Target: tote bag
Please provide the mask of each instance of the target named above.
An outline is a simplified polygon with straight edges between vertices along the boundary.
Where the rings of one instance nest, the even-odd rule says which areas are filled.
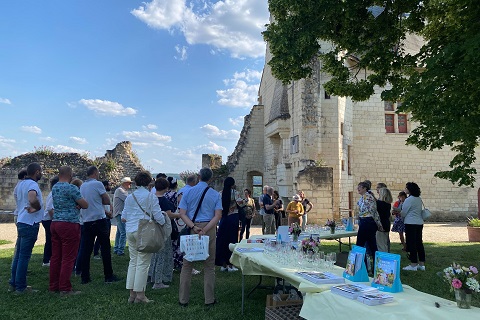
[[[199,235],[195,234],[193,235],[182,235],[180,238],[180,251],[185,254],[183,258],[190,262],[197,261],[202,261],[206,260],[209,256],[209,236],[203,236],[199,237]]]
[[[426,220],[431,217],[431,213],[429,209],[425,207],[425,206],[423,202],[423,201],[422,199],[422,204],[423,208],[421,212],[421,215],[423,220]]]
[[[147,253],[156,253],[164,247],[165,243],[165,239],[171,235],[169,234],[167,236],[163,226],[156,222],[154,219],[150,208],[150,213],[147,213],[141,206],[133,193],[132,195],[137,204],[145,215],[149,216],[150,219],[140,219],[138,223],[137,238],[137,251]],[[170,226],[170,233],[171,231],[171,224]]]

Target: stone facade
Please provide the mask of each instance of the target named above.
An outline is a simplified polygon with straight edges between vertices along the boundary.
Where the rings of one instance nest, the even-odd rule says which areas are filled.
[[[314,71],[311,77],[284,85],[272,76],[270,67],[265,64],[259,90],[259,104],[254,106],[247,117],[237,147],[227,162],[231,175],[237,182],[238,188],[252,187],[252,175],[259,175],[263,177],[262,184],[274,186],[287,204],[298,190],[303,190],[315,207],[309,215],[309,222],[324,223],[327,218],[338,218],[352,211],[358,198],[356,187],[359,182],[368,179],[374,184],[381,182],[386,183],[395,199],[399,191],[403,191],[406,182],[414,180],[422,189],[422,199],[433,214],[432,221],[466,220],[467,216],[477,215],[478,209],[477,188],[458,187],[445,180],[433,177],[435,172],[448,169],[449,162],[454,155],[449,149],[435,151],[423,151],[405,144],[406,139],[415,126],[407,115],[407,133],[399,133],[400,118],[392,111],[395,132],[387,134],[385,122],[386,117],[385,104],[380,97],[380,88],[368,101],[354,102],[347,98],[327,95],[322,85],[331,78],[322,69],[321,61],[313,61]],[[272,57],[267,48],[266,62]],[[480,166],[475,166],[480,173]]]
[[[101,173],[100,180],[109,180],[112,186],[118,186],[121,178],[129,175],[132,179],[140,170],[145,170],[132,150],[130,141],[119,142],[113,150],[107,150],[105,156],[94,159],[88,159],[85,155],[81,155],[76,153],[61,153],[45,152],[29,153],[21,155],[12,159],[0,168],[0,210],[11,211],[15,209],[15,203],[13,195],[14,188],[18,181],[17,175],[20,170],[27,167],[31,162],[37,162],[42,166],[43,172],[42,180],[38,181],[44,200],[50,191],[49,184],[49,180],[58,173],[58,167],[66,165],[72,167],[75,176],[82,180],[86,180],[86,170],[89,166],[96,165]]]

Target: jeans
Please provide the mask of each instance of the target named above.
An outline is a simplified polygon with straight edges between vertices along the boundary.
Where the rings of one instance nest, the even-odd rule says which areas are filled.
[[[116,233],[114,249],[114,253],[121,254],[123,254],[125,249],[126,243],[126,230],[125,223],[121,221],[121,216],[120,214],[113,218],[117,220],[117,229]]]
[[[245,216],[244,219],[242,222],[242,228],[240,234],[240,242],[243,238],[243,236],[246,231],[246,239],[248,239],[250,235],[250,228],[252,219],[247,219]]]
[[[80,227],[81,233],[80,244],[79,244],[77,257],[75,263],[75,271],[76,275],[81,275],[82,271],[82,257],[84,250],[84,243],[85,245],[84,236],[84,227],[82,224]]]
[[[275,216],[272,212],[272,214],[265,214],[263,217],[265,225],[265,234],[274,234],[276,233],[275,226]]]
[[[43,257],[43,263],[49,263],[52,253],[51,231],[50,229],[52,221],[50,220],[42,220],[42,226],[44,227],[45,231],[45,243]]]
[[[366,247],[366,253],[372,256],[372,259],[374,259],[376,250],[378,251],[377,247],[376,238],[376,234],[378,227],[376,223],[373,218],[370,217],[366,218],[359,218],[359,225],[356,244],[357,246]]]
[[[50,277],[49,290],[53,292],[58,291],[72,291],[72,286],[70,280],[72,271],[78,251],[80,240],[80,225],[76,223],[57,221],[51,222],[52,238],[52,254],[49,273],[50,273]]]
[[[100,255],[99,254],[99,252],[101,248],[101,243],[97,236],[97,238],[95,239],[93,252],[94,256]],[[108,232],[110,236],[111,227],[111,223],[110,219],[106,218],[109,227],[109,231]]]
[[[28,264],[31,257],[33,248],[38,236],[39,228],[39,223],[35,223],[33,226],[19,222],[17,225],[17,231],[18,235],[16,243],[16,249],[12,264],[11,274],[11,278],[9,282],[10,286],[14,287],[16,291],[23,292],[27,286],[27,274]]]
[[[407,252],[409,252],[409,258],[412,263],[425,262],[425,251],[423,243],[422,235],[423,231],[423,225],[405,224],[405,228],[406,244]]]
[[[90,282],[90,259],[94,245],[95,237],[97,237],[101,248],[101,253],[104,271],[104,275],[106,280],[112,277],[113,273],[111,257],[110,232],[110,222],[106,219],[100,219],[94,221],[84,222],[84,250],[81,255],[82,263],[82,281],[86,282]]]

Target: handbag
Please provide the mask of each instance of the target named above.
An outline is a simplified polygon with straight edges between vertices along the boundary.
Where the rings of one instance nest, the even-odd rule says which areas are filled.
[[[178,240],[179,236],[179,232],[177,224],[174,219],[170,219],[172,228],[171,236],[170,239],[173,240]]]
[[[203,236],[199,237],[198,235],[185,235],[181,236],[180,245],[180,251],[185,254],[183,258],[190,262],[197,261],[202,261],[206,260],[209,256],[209,236]]]
[[[207,187],[204,191],[198,204],[196,210],[192,219],[192,222],[195,223],[195,220],[199,211],[200,207],[202,203],[206,193],[210,187],[208,185]],[[180,232],[180,236],[190,235],[192,228],[185,226]]]
[[[133,192],[132,194],[133,198],[144,214],[150,217],[150,219],[140,219],[138,223],[137,238],[137,251],[147,253],[156,253],[164,248],[165,242],[165,231],[163,227],[159,223],[154,220],[152,213],[148,213],[142,208]],[[167,221],[164,223],[167,224]],[[166,236],[169,237],[170,235]]]
[[[423,220],[426,220],[431,217],[431,213],[429,209],[425,207],[425,206],[423,202],[423,201],[422,199],[422,204],[423,208],[421,212],[421,215]]]

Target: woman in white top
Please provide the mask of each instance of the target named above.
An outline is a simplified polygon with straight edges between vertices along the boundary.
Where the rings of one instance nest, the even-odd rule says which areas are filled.
[[[134,181],[138,188],[126,198],[124,208],[122,212],[122,220],[125,224],[130,257],[126,283],[126,287],[130,292],[129,303],[145,303],[154,302],[145,296],[145,291],[148,274],[148,269],[150,264],[152,253],[146,253],[137,251],[137,238],[138,223],[140,219],[148,219],[143,210],[153,214],[154,219],[162,225],[165,223],[165,218],[160,208],[159,203],[155,195],[149,192],[147,188],[152,179],[148,172],[141,172],[136,175]],[[138,204],[132,196],[135,195]]]
[[[416,183],[408,182],[404,191],[408,196],[402,206],[400,214],[404,218],[406,242],[406,246],[409,260],[411,261],[411,264],[403,268],[403,270],[414,271],[421,270],[425,271],[425,251],[422,236],[423,226],[424,222],[422,218],[422,201],[420,197],[421,192],[419,187]]]

